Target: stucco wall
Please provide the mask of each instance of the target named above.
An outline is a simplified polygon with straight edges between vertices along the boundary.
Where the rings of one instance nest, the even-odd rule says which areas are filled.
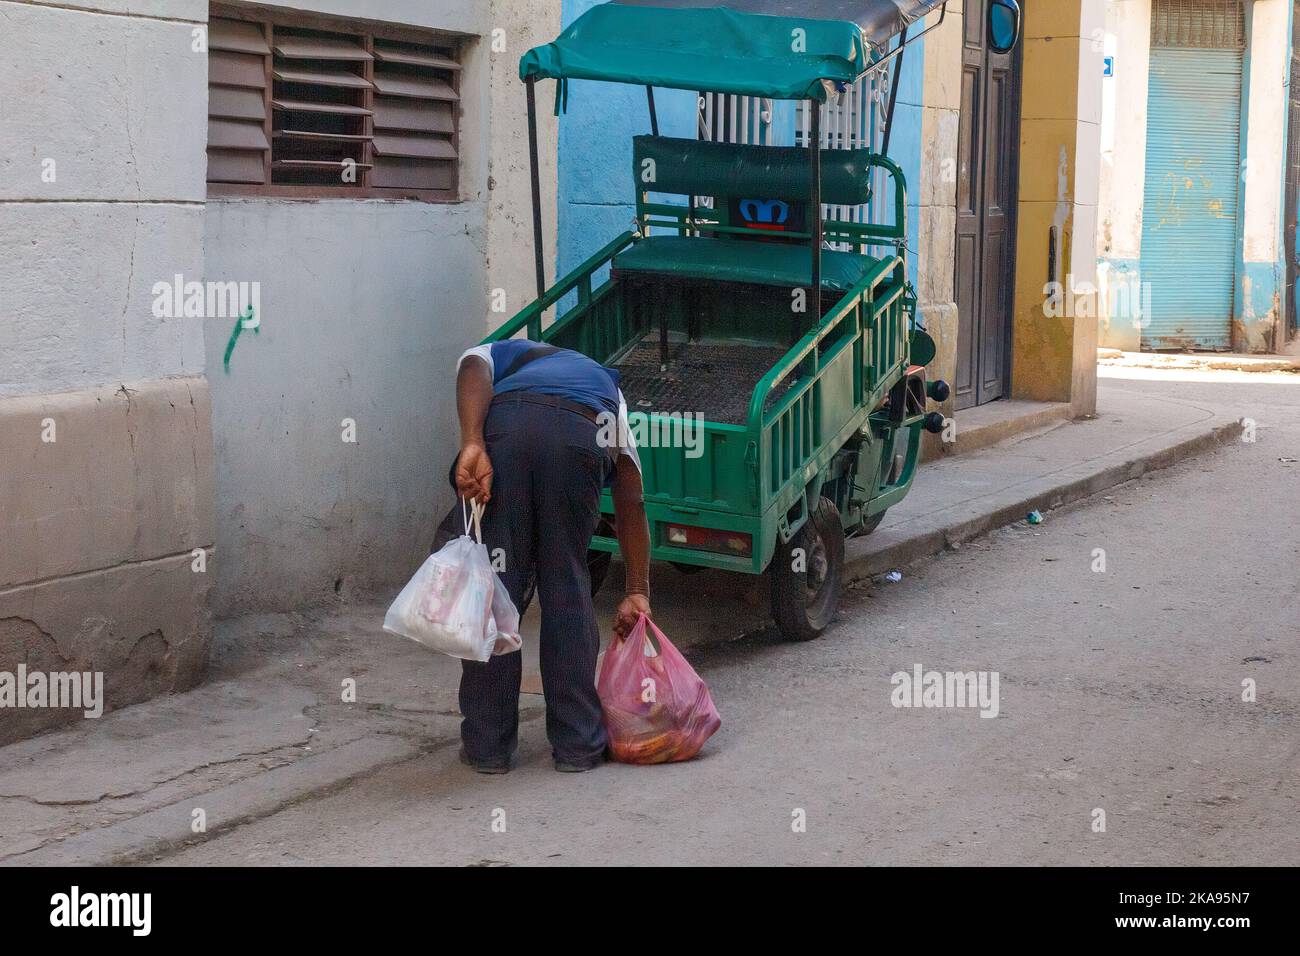
[[[0,671],[13,672],[18,661],[37,671],[102,671],[106,710],[193,683],[200,675],[208,652],[207,574],[195,569],[191,552],[213,543],[211,439],[202,319],[160,318],[152,311],[154,282],[202,275],[207,63],[191,42],[207,13],[201,0],[83,0],[45,6],[0,0],[0,452]],[[81,717],[79,709],[38,708],[6,712],[0,723],[0,743]]]
[[[1069,400],[1075,416],[1092,415],[1096,410],[1098,328],[1095,319],[1097,312],[1097,236],[1100,195],[1101,137],[1105,19],[1107,0],[1079,0],[1079,52],[1075,104],[1076,136],[1074,159],[1073,205],[1068,274],[1075,278],[1076,301],[1091,299],[1091,311],[1088,315],[1076,314],[1072,329]]]
[[[174,375],[199,375],[203,372],[202,323],[196,319],[157,320],[151,313],[152,284],[178,272],[197,278],[201,273],[205,151],[193,118],[206,115],[206,57],[191,50],[191,32],[205,16],[205,3],[163,0],[130,4],[132,15],[106,15],[95,10],[120,8],[122,3],[78,3],[77,11],[0,0],[0,85],[5,101],[0,113],[0,337],[0,396],[32,394]]]
[[[1138,351],[1143,317],[1141,310],[1140,264],[1150,50],[1151,0],[1130,0],[1106,5],[1103,53],[1114,58],[1114,75],[1102,78],[1102,109],[1097,247],[1099,345]]]
[[[259,334],[241,336],[226,374],[220,365],[225,338],[209,338],[217,480],[217,565],[215,609],[219,615],[321,602],[335,593],[390,586],[407,578],[431,539],[437,508],[451,505],[445,471],[455,448],[453,373],[456,355],[484,331],[484,203],[438,205],[345,200],[313,203],[222,200],[209,203],[207,215],[207,274],[261,281],[262,321]],[[355,443],[344,441],[345,418],[355,422]]]
[[[453,373],[457,355],[533,297],[532,234],[523,90],[516,66],[525,49],[558,30],[559,0],[500,0],[489,3],[313,2],[292,7],[468,33],[462,78],[460,203],[396,202],[346,199],[319,201],[212,198],[206,207],[205,254],[207,277],[261,282],[263,322],[259,334],[240,337],[227,373],[220,364],[229,329],[208,340],[217,469],[218,554],[214,606],[218,615],[300,606],[360,592],[385,592],[402,584],[426,552],[436,523],[452,502],[445,475],[457,442]],[[543,113],[541,125],[547,247],[554,250],[555,122]],[[492,312],[494,288],[506,290],[506,313]],[[343,441],[345,418],[356,422],[355,443]]]
[[[1012,398],[1071,403],[1075,416],[1095,412],[1097,328],[1095,306],[1097,215],[1101,142],[1103,41],[1105,24],[1105,0],[1055,0],[1050,4],[1028,4],[1025,11],[1015,288],[1012,357]],[[1047,263],[1051,235],[1056,237],[1059,282],[1068,287],[1063,308],[1048,308]]]
[[[505,291],[502,310],[489,313],[489,325],[498,326],[536,298],[525,88],[518,75],[519,58],[530,48],[551,41],[560,32],[560,0],[493,0],[492,28],[505,30],[504,36],[488,38],[490,62],[488,236],[487,260],[489,289]],[[557,123],[547,102],[538,102],[539,163],[542,200],[543,238],[548,281],[553,278],[556,259],[557,183]],[[492,49],[494,39],[501,41],[505,49]]]
[[[107,708],[197,681],[210,646],[209,599],[219,613],[296,607],[360,588],[388,589],[404,581],[427,547],[436,518],[451,503],[444,476],[455,442],[452,372],[456,355],[490,328],[490,290],[531,284],[531,234],[521,89],[515,68],[523,49],[558,30],[560,0],[317,0],[276,6],[453,31],[469,36],[462,93],[461,202],[206,200],[207,56],[195,39],[209,15],[206,0],[75,0],[50,4],[0,2],[0,346],[0,543],[0,671],[23,659],[33,666],[104,670]],[[240,338],[227,374],[221,363],[231,322],[156,315],[154,286],[178,275],[187,280],[259,282],[262,328]],[[5,740],[76,715],[30,710],[4,724]],[[555,123],[543,115],[543,194],[553,198]],[[355,422],[355,442],[343,442],[344,418]],[[554,250],[554,206],[547,245]]]
[[[229,329],[208,341],[217,469],[218,562],[214,608],[219,615],[299,606],[359,592],[384,592],[402,584],[426,552],[435,524],[452,502],[445,475],[457,442],[453,378],[456,356],[507,316],[492,312],[492,288],[506,289],[509,312],[523,306],[533,287],[526,129],[517,60],[536,38],[559,28],[558,2],[499,3],[314,2],[293,7],[474,34],[466,46],[462,79],[460,203],[211,199],[206,209],[205,248],[208,277],[261,282],[263,322],[259,334],[240,337],[227,373],[220,364]],[[554,123],[543,118],[543,194],[554,197]],[[345,418],[355,422],[355,443],[344,441]]]
[[[959,315],[955,299],[955,241],[962,58],[963,4],[951,3],[944,21],[918,42],[925,45],[922,71],[914,60],[907,67],[923,74],[917,157],[905,157],[917,166],[912,188],[919,225],[913,244],[918,251],[915,277],[920,317],[936,344],[936,357],[927,370],[929,377],[955,382]],[[928,456],[952,448],[927,432],[923,440]],[[954,399],[935,407],[946,416],[952,416]],[[936,24],[939,14],[931,14],[926,26]]]
[[[1054,223],[1063,235],[1061,272],[1085,288],[1095,281],[1093,234],[1096,220],[1101,110],[1100,68],[1103,0],[1053,0],[1052,4],[1031,3],[1024,19],[1018,206],[1011,384],[1011,398],[1071,402],[1076,414],[1089,414],[1095,406],[1095,330],[1090,319],[1081,324],[1072,316],[1051,319],[1044,314],[1046,233]],[[964,4],[951,3],[944,23],[924,37],[924,89],[917,95],[919,123],[898,126],[905,138],[890,150],[906,164],[915,150],[920,168],[910,175],[919,230],[909,221],[919,257],[915,271],[919,311],[938,348],[931,374],[952,382],[956,376],[959,322],[954,285],[957,189]],[[954,450],[934,436],[926,437],[926,454]],[[910,98],[905,81],[899,101]],[[952,415],[952,399],[941,410]],[[937,23],[938,14],[931,14],[927,24]]]
[[[1284,185],[1283,178],[1288,102],[1291,3],[1287,0],[1255,0],[1250,6],[1248,26],[1248,66],[1242,194],[1242,251],[1234,312],[1233,348],[1254,351],[1268,351],[1282,346],[1282,291],[1285,286],[1285,267],[1282,251]]]

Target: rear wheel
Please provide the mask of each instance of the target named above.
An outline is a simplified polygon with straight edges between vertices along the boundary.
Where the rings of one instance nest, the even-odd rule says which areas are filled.
[[[882,511],[874,515],[862,519],[857,533],[860,535],[866,535],[871,533],[881,524],[885,517],[887,511]]]
[[[844,563],[844,536],[839,514],[833,502],[823,496],[806,522],[788,543],[779,546],[771,566],[771,585],[772,615],[785,638],[794,641],[805,641],[817,638],[831,622],[838,608]]]

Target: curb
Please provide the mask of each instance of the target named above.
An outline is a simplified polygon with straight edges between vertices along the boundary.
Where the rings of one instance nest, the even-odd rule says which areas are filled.
[[[1073,412],[1069,403],[1051,403],[1040,409],[1010,418],[970,426],[964,425],[961,418],[956,418],[957,430],[955,442],[950,445],[939,443],[922,445],[921,464],[944,461],[959,455],[969,455],[1013,438],[1022,439],[1070,423]]]
[[[0,867],[31,866],[115,866],[151,863],[155,857],[211,841],[242,826],[262,820],[298,804],[330,796],[358,780],[378,771],[460,746],[459,736],[432,739],[419,743],[388,733],[371,733],[309,758],[287,764],[202,794],[161,806],[105,827],[84,830],[66,838],[0,859]],[[202,807],[209,827],[202,834],[191,831],[192,812]],[[520,724],[543,718],[544,710],[536,707],[523,707],[520,712]]]
[[[204,842],[240,826],[271,815],[297,803],[331,794],[366,774],[451,746],[454,741],[447,740],[425,748],[396,738],[367,736],[337,747],[315,757],[289,764],[194,797],[163,806],[104,828],[86,830],[57,842],[5,858],[0,866],[102,866],[149,862],[154,856]],[[192,812],[202,807],[210,828],[198,835],[191,830]]]
[[[876,535],[847,542],[845,582],[855,582],[954,548],[974,538],[1022,519],[1031,510],[1047,511],[1084,499],[1137,478],[1148,472],[1160,470],[1235,440],[1242,434],[1242,422],[1233,421],[1161,449],[1030,494],[972,518],[961,519],[890,541]]]

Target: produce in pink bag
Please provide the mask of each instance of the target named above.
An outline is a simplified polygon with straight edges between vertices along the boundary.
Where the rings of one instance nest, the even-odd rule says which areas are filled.
[[[644,613],[625,639],[614,638],[606,652],[597,684],[612,757],[621,763],[651,764],[692,759],[722,723],[706,685],[681,654]]]

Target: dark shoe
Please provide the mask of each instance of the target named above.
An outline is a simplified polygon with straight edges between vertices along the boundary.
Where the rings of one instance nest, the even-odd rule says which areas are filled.
[[[478,763],[472,761],[469,757],[465,749],[462,747],[459,752],[459,759],[462,764],[470,767],[477,772],[483,774],[504,774],[508,772],[509,768],[508,762]]]
[[[605,762],[605,758],[602,756],[598,758],[584,762],[575,762],[555,757],[554,764],[555,771],[566,773],[577,773],[586,772],[596,768]]]

